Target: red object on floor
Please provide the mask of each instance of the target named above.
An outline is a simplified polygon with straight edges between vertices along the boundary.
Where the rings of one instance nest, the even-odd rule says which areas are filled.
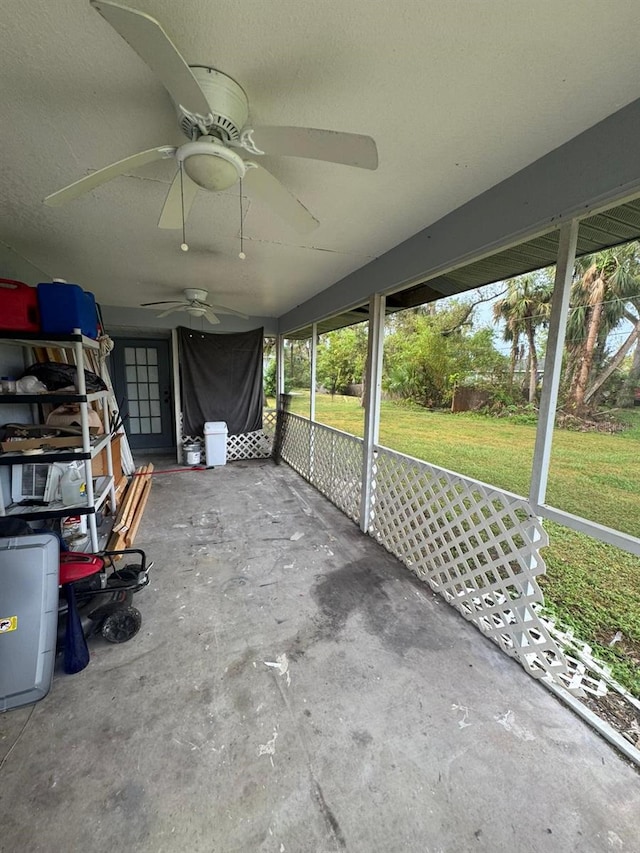
[[[104,559],[97,555],[74,552],[64,552],[60,554],[60,584],[72,583],[90,576],[102,570],[104,566]]]

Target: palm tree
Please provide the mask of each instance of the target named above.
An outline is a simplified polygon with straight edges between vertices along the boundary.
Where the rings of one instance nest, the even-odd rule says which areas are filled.
[[[640,293],[640,281],[638,274],[637,244],[633,243],[609,249],[580,259],[576,262],[577,278],[572,287],[572,308],[567,329],[568,347],[573,364],[568,401],[569,407],[579,414],[584,413],[588,403],[603,382],[596,384],[592,374],[596,365],[604,360],[607,338],[609,334],[625,316],[626,304]]]
[[[508,282],[506,296],[494,303],[493,312],[495,322],[504,321],[505,325],[503,339],[511,343],[509,386],[512,387],[516,363],[520,349],[520,339],[525,336],[528,346],[528,364],[529,368],[528,391],[528,399],[530,403],[535,402],[538,366],[538,357],[535,337],[537,329],[548,322],[552,289],[549,277],[546,271],[516,277]]]

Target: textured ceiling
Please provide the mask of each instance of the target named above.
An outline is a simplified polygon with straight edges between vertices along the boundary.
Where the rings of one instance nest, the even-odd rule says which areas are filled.
[[[381,167],[375,172],[292,158],[265,158],[265,163],[321,221],[321,227],[303,239],[257,203],[243,198],[247,261],[238,260],[239,202],[237,191],[199,195],[188,225],[189,254],[179,252],[180,233],[157,230],[156,224],[174,166],[168,161],[117,179],[60,209],[45,208],[43,196],[109,163],[154,145],[182,143],[169,97],[138,56],[84,0],[4,0],[0,10],[0,57],[3,166],[0,175],[0,240],[48,274],[58,275],[92,289],[103,304],[125,306],[172,296],[186,286],[205,287],[215,301],[259,317],[280,315],[638,97],[640,4],[635,0],[538,0],[534,3],[523,0],[441,0],[389,3],[378,0],[322,0],[321,4],[291,0],[130,0],[130,4],[158,18],[189,63],[213,65],[238,80],[249,95],[252,123],[303,125],[370,134],[377,140]]]

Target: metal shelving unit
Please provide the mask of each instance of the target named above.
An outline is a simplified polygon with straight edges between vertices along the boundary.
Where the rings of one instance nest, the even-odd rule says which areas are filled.
[[[109,495],[111,499],[111,505],[115,507],[115,489],[110,437],[109,432],[97,439],[92,439],[89,431],[88,410],[90,402],[101,401],[103,421],[106,430],[109,423],[108,392],[86,393],[84,350],[98,350],[98,342],[81,334],[79,329],[68,335],[48,335],[44,337],[35,333],[21,333],[2,332],[0,343],[12,344],[23,347],[71,349],[75,354],[77,393],[11,394],[0,394],[0,403],[20,404],[77,403],[80,407],[82,447],[77,450],[64,449],[48,451],[40,454],[29,454],[9,452],[0,454],[0,465],[16,465],[48,463],[82,460],[85,467],[86,501],[78,506],[63,506],[59,503],[53,503],[46,506],[26,506],[19,504],[10,504],[5,510],[5,514],[28,520],[39,520],[74,515],[87,515],[92,548],[99,551],[99,540],[96,513]],[[91,460],[104,449],[106,453],[108,476],[93,479]]]

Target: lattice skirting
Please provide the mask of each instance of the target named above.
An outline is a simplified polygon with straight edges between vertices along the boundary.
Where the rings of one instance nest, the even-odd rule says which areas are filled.
[[[602,692],[602,682],[590,676],[574,658],[565,655],[536,609],[544,600],[536,578],[546,570],[539,550],[549,543],[546,534],[526,499],[379,446],[375,449],[367,532],[428,584],[467,619],[535,677],[559,682],[579,695]],[[355,521],[359,520],[362,484],[363,440],[291,414],[285,415],[282,456],[287,463]]]
[[[362,484],[362,440],[346,433],[307,420],[295,415],[287,414],[284,423],[282,457],[289,465],[314,486],[349,517],[356,522],[359,518]]]
[[[263,428],[257,431],[241,434],[227,436],[227,462],[247,459],[266,458],[271,457],[276,421],[276,410],[268,410],[263,413]],[[196,441],[200,442],[204,453],[204,437],[182,435],[181,446]]]
[[[544,599],[535,577],[546,570],[539,552],[549,542],[546,533],[524,499],[512,494],[384,448],[378,447],[375,454],[372,499],[369,516],[369,533],[507,653],[516,658],[535,678],[568,675],[568,661],[533,608]]]

